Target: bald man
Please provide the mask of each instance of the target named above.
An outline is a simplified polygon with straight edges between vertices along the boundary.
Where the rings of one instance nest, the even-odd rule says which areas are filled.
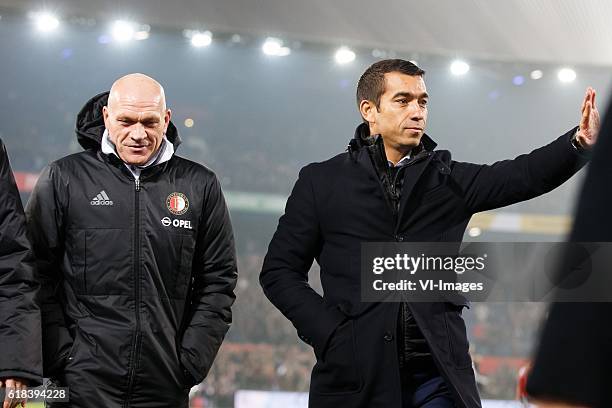
[[[26,208],[31,236],[40,274],[44,373],[55,385],[69,388],[69,402],[50,406],[91,407],[187,407],[189,389],[205,378],[231,322],[231,308],[237,275],[233,235],[227,208],[216,175],[206,167],[177,156],[174,152],[181,142],[166,105],[164,90],[158,82],[142,74],[131,74],[117,80],[108,92],[92,97],[77,117],[77,138],[84,151],[56,161],[44,170]]]

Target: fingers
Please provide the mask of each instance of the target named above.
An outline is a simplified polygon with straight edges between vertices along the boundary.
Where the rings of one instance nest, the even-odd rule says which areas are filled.
[[[582,112],[582,116],[580,124],[580,130],[587,130],[589,127],[589,120],[591,112],[591,103],[589,99],[585,104],[585,107]]]
[[[15,408],[21,405],[22,407],[25,406],[25,399],[20,398],[16,395],[19,391],[23,391],[27,389],[25,383],[19,380],[13,379],[6,379],[5,382],[6,390],[5,399],[3,403],[3,408]]]
[[[10,408],[13,406],[14,396],[11,392],[16,390],[15,387],[15,381],[12,379],[6,379],[5,382],[6,389],[5,398],[3,405],[3,408]]]
[[[592,107],[595,107],[595,98],[596,94],[595,90],[591,87],[588,87],[586,90],[584,99],[583,99],[581,107],[581,114],[585,110],[587,102],[591,102]]]
[[[585,108],[586,104],[589,99],[589,89],[588,87],[586,91],[581,106],[581,110],[580,110],[583,115]]]
[[[16,398],[15,404],[15,408],[16,408],[20,406],[24,407],[27,400],[27,397],[24,395],[22,395],[22,398]],[[21,391],[25,393],[27,390],[27,385],[25,381],[17,380],[16,379],[16,383]]]

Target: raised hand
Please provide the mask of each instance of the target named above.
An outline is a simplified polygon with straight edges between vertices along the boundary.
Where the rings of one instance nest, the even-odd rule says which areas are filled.
[[[576,141],[582,148],[587,150],[591,149],[596,142],[600,127],[600,116],[595,103],[596,92],[592,87],[588,87],[582,104],[581,113],[582,117],[581,118],[579,130],[576,134]]]

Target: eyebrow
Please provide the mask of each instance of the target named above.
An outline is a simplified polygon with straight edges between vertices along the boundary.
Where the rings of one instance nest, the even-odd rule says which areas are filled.
[[[415,98],[429,98],[429,96],[426,92],[421,94],[417,96],[410,92],[398,92],[391,98],[394,99],[395,99],[399,97]]]

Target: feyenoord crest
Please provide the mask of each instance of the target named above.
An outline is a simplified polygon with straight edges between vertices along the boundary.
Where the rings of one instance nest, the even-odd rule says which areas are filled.
[[[182,215],[188,210],[189,206],[189,202],[187,198],[184,194],[178,192],[174,192],[167,197],[166,201],[166,205],[168,209],[172,214],[177,215]]]

